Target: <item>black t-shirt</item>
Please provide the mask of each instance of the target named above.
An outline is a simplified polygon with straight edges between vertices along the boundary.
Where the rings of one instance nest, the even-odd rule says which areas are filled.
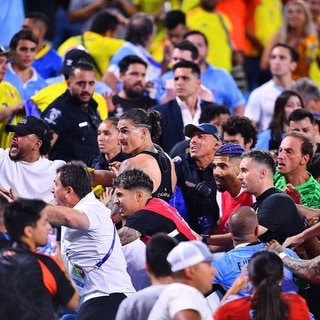
[[[141,108],[145,110],[147,110],[153,106],[157,105],[157,101],[145,95],[142,95],[138,98],[134,100],[130,100],[121,98],[119,95],[115,95],[112,97],[112,101],[115,106],[122,109],[122,112],[119,112],[119,110],[116,110],[112,112],[109,112],[109,116],[114,116],[118,113],[116,112],[122,113],[128,110],[136,108]]]
[[[151,236],[157,233],[162,232],[169,234],[176,229],[175,224],[169,219],[151,211],[147,210],[139,210],[127,219],[125,226],[136,230],[140,232],[144,236]],[[183,234],[179,233],[175,238],[179,241],[186,241],[188,240]]]
[[[14,243],[14,246],[2,250],[0,256],[0,320],[33,320],[37,319],[46,320],[52,320],[56,319],[55,312],[56,307],[67,304],[72,297],[75,291],[70,282],[66,277],[64,273],[51,257],[45,255],[32,252],[23,244]],[[16,254],[11,255],[5,254],[8,250]],[[47,287],[50,287],[50,293]]]
[[[76,160],[81,160],[86,163],[91,156],[99,153],[97,138],[97,130],[101,120],[97,110],[97,103],[92,99],[89,100],[88,106],[84,108],[80,107],[78,102],[73,98],[67,90],[67,91],[51,103],[43,113],[42,117],[48,124],[51,130],[53,130],[59,137],[52,148],[49,152],[49,159],[52,160],[58,159],[67,161]]]
[[[305,229],[303,217],[297,209],[295,204],[291,197],[276,188],[270,188],[256,198],[256,202],[252,206],[257,213],[259,224],[267,228],[269,231],[259,237],[262,242],[266,242],[274,239],[282,244],[286,238],[297,234],[301,232]]]
[[[105,154],[100,153],[99,155],[95,155],[90,158],[87,163],[87,166],[95,169],[96,170],[110,170],[109,165],[109,163],[116,162],[121,162],[131,157],[130,155],[127,155],[121,152],[118,154],[113,158],[108,161],[106,159],[104,155]]]

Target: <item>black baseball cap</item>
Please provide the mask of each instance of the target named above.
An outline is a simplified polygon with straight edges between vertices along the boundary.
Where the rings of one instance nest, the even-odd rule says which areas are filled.
[[[48,124],[43,120],[34,116],[28,116],[18,121],[17,125],[7,124],[4,129],[8,132],[14,132],[18,134],[23,136],[25,135],[34,134],[41,140],[45,142],[50,142],[52,138],[52,135]]]
[[[92,59],[90,55],[85,51],[81,49],[72,49],[66,53],[61,71],[64,75],[69,75],[70,71],[72,66],[80,60],[84,60],[89,62],[92,63]]]

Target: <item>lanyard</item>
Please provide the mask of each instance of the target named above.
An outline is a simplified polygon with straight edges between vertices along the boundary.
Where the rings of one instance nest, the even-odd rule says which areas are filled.
[[[116,230],[115,224],[114,226],[114,231],[113,238],[111,246],[109,250],[103,258],[95,264],[94,269],[99,269],[108,259],[111,255],[112,254],[115,242]]]
[[[68,254],[67,253],[67,257],[72,266],[74,266],[81,269],[82,270],[88,273],[94,270],[98,270],[108,259],[111,255],[112,254],[115,242],[116,232],[116,228],[114,224],[114,228],[113,239],[110,248],[104,257],[100,260],[92,267],[87,271],[82,267],[78,266],[80,265],[75,265],[68,256]]]

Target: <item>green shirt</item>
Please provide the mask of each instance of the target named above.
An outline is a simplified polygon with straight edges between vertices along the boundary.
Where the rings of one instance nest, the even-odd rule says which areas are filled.
[[[304,183],[303,184],[294,186],[299,192],[301,196],[303,205],[311,208],[318,209],[320,208],[320,184],[313,178],[311,174],[309,174],[310,176],[308,180]],[[284,176],[278,172],[274,175],[274,183],[275,187],[281,190],[285,188],[287,183]]]

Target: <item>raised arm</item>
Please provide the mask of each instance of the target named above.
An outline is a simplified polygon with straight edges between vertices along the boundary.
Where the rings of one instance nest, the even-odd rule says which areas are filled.
[[[87,216],[84,212],[71,208],[63,206],[47,204],[47,206],[43,209],[47,212],[49,222],[57,226],[64,226],[75,229],[80,229],[87,230],[89,227],[89,220]]]
[[[98,185],[102,185],[107,187],[111,187],[112,186],[112,182],[113,180],[116,176],[114,172],[110,170],[90,170],[92,182],[92,186],[94,187]]]
[[[283,244],[284,247],[289,247],[293,249],[300,245],[301,244],[306,240],[311,238],[316,237],[320,235],[320,223],[318,223],[296,235],[291,237],[288,237]]]

